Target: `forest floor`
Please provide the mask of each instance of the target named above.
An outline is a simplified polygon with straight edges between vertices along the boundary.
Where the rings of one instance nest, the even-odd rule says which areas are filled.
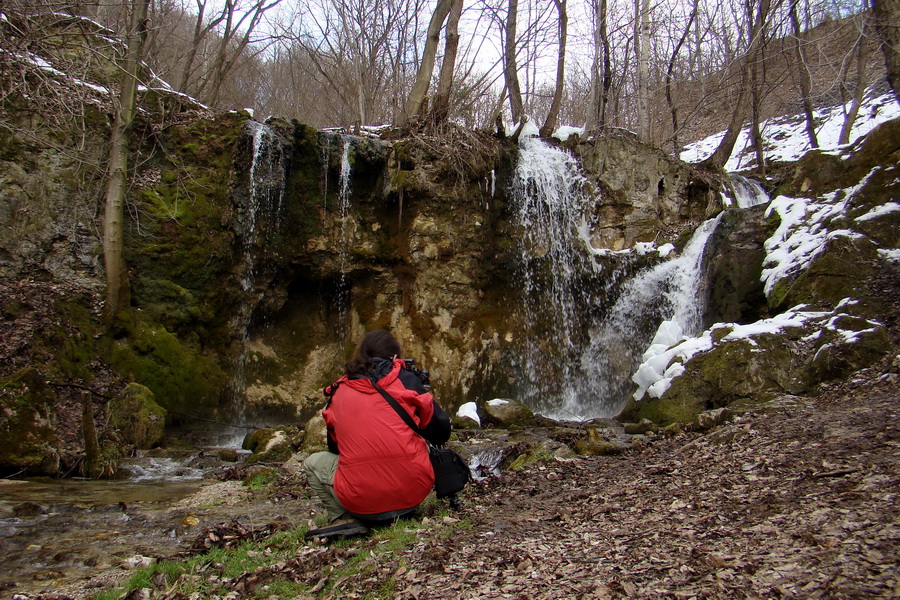
[[[688,434],[651,444],[639,453],[559,462],[489,480],[467,493],[462,517],[471,521],[472,527],[448,536],[424,533],[407,552],[362,581],[346,582],[333,597],[353,597],[375,589],[392,575],[400,598],[895,598],[900,596],[900,527],[898,507],[900,496],[900,396],[896,363],[883,369],[870,369],[845,384],[825,389],[818,399],[795,398],[742,417],[707,434]],[[296,575],[316,580],[348,549],[313,550],[316,560],[298,561]]]
[[[263,586],[286,580],[306,583],[310,592],[297,598],[347,598],[452,599],[485,598],[545,599],[586,598],[895,598],[900,596],[900,510],[900,357],[891,356],[842,383],[821,387],[816,397],[784,397],[706,433],[687,433],[656,441],[627,454],[549,462],[475,483],[464,492],[460,512],[419,516],[412,541],[388,552],[375,553],[384,538],[377,535],[328,545],[311,542],[297,546],[291,558],[224,581],[232,599],[266,597]],[[300,483],[285,483],[280,498],[298,497]],[[365,556],[350,577],[343,566]],[[159,590],[152,598],[188,598]],[[282,510],[297,510],[289,499]]]

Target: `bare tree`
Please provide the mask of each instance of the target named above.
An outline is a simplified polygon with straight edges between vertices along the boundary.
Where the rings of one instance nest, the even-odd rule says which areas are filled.
[[[612,80],[610,43],[607,27],[607,0],[596,0],[593,4],[594,27],[593,32],[593,55],[591,75],[591,111],[588,121],[589,126],[605,127],[606,123],[606,112]]]
[[[884,59],[888,80],[898,102],[900,104],[900,25],[900,0],[873,0],[874,27],[880,39],[880,44]]]
[[[763,25],[768,17],[770,6],[770,0],[759,0],[754,17],[753,0],[746,0],[745,7],[750,25],[747,37],[748,41],[748,48],[741,60],[740,72],[741,76],[733,111],[728,127],[719,145],[709,158],[704,161],[705,165],[721,169],[726,164],[730,157],[740,133],[750,104],[749,84],[752,65],[758,55],[762,40]]]
[[[524,108],[519,81],[516,57],[518,46],[516,35],[518,6],[518,0],[509,0],[505,31],[505,59],[504,70],[505,86],[508,93],[513,123],[519,123],[524,118]]]
[[[553,0],[556,6],[558,14],[559,40],[557,59],[556,82],[552,102],[544,124],[540,130],[540,136],[549,137],[557,125],[565,84],[565,63],[568,21],[566,6],[566,0]]]
[[[452,0],[445,33],[445,47],[436,95],[433,104],[433,117],[435,122],[446,121],[449,115],[451,94],[454,80],[454,75],[459,43],[459,35],[458,28],[463,8],[463,0]]]
[[[811,148],[818,148],[819,144],[816,133],[811,95],[812,85],[812,79],[801,36],[801,26],[797,10],[798,0],[790,0],[789,14],[792,30],[791,35],[794,47],[794,56],[796,61],[795,68],[799,82],[799,86],[805,119],[805,128]]]
[[[110,138],[110,156],[105,198],[105,209],[103,225],[103,245],[107,284],[106,313],[111,317],[128,308],[130,301],[130,287],[124,255],[123,233],[124,205],[127,177],[127,159],[136,102],[136,92],[140,74],[142,54],[147,32],[147,16],[151,0],[135,0],[131,6],[131,14],[127,36],[127,48],[122,71],[121,91]]]
[[[640,140],[644,143],[651,143],[649,104],[650,81],[650,0],[635,0],[635,35],[634,40],[637,65],[637,111],[638,133]]]
[[[404,122],[419,113],[426,95],[432,77],[439,39],[440,31],[450,11],[452,0],[439,0],[433,13],[428,27],[425,46],[414,84],[405,107],[403,117]]]
[[[849,144],[852,128],[858,114],[859,108],[862,102],[866,86],[866,69],[868,54],[866,40],[868,27],[867,22],[867,11],[858,14],[859,32],[852,54],[856,56],[856,78],[854,82],[854,91],[839,136],[839,144]],[[847,89],[846,76],[842,76],[842,90]],[[849,60],[845,63],[849,64]]]
[[[679,151],[680,147],[678,141],[679,125],[677,111],[672,94],[672,81],[676,60],[680,51],[686,40],[696,19],[699,6],[699,0],[694,0],[689,18],[681,36],[673,49],[667,68],[665,85],[666,95],[666,99],[669,109],[671,117],[673,135],[672,133],[673,150],[676,155]]]

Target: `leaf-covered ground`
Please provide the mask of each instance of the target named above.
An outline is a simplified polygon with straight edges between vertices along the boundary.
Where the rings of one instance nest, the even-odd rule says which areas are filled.
[[[465,513],[475,527],[439,542],[427,535],[404,557],[406,567],[396,577],[405,598],[887,598],[900,596],[898,503],[899,401],[897,374],[875,369],[817,399],[787,399],[702,436],[687,434],[651,445],[638,454],[559,462],[495,480],[469,494]],[[344,585],[344,594],[363,591]]]

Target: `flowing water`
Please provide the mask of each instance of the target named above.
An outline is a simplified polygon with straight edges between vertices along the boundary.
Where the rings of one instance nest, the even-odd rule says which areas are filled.
[[[245,192],[236,196],[236,227],[241,243],[243,254],[243,272],[240,278],[241,287],[253,300],[242,302],[232,328],[241,336],[241,350],[237,357],[229,392],[230,401],[225,410],[225,417],[229,422],[244,423],[244,405],[243,396],[246,385],[246,369],[249,358],[250,329],[252,325],[259,324],[255,309],[264,298],[272,272],[269,257],[271,242],[280,232],[288,163],[287,144],[269,125],[250,120],[247,125],[252,141],[252,154],[248,180]],[[246,432],[239,429],[230,432],[230,437],[224,445],[238,444]]]
[[[729,175],[732,191],[734,198],[733,202],[740,208],[748,208],[762,204],[767,204],[770,200],[768,194],[759,182],[736,173],[730,173]]]
[[[347,322],[349,311],[349,282],[347,276],[349,257],[349,249],[352,243],[352,234],[349,226],[351,218],[350,212],[351,202],[351,176],[352,170],[350,157],[352,137],[345,135],[341,138],[343,143],[338,194],[339,204],[340,237],[338,242],[339,246],[340,276],[337,298],[337,307],[339,328],[342,339],[347,335],[348,329],[342,325]]]
[[[632,387],[631,377],[659,325],[665,320],[676,320],[687,335],[701,330],[706,295],[703,278],[706,243],[718,223],[718,218],[703,223],[680,254],[642,271],[623,284],[617,300],[610,308],[599,305],[615,273],[606,272],[600,278],[588,240],[587,209],[592,201],[586,181],[572,156],[535,138],[520,139],[520,153],[513,188],[514,205],[521,232],[519,277],[522,285],[521,311],[525,327],[525,339],[521,341],[520,399],[540,413],[553,418],[574,419],[612,416],[622,408]]]
[[[518,275],[522,288],[521,308],[525,329],[519,368],[521,401],[547,416],[577,417],[581,415],[582,402],[590,376],[584,372],[580,357],[583,344],[583,313],[591,298],[583,277],[593,264],[588,251],[577,232],[584,229],[585,211],[591,198],[586,192],[586,180],[581,174],[576,159],[563,150],[550,146],[538,138],[524,137],[519,140],[519,156],[513,184],[514,209],[520,232],[519,246],[520,250]]]
[[[625,283],[619,296],[605,318],[591,328],[591,344],[584,358],[602,375],[597,390],[598,397],[614,399],[620,409],[632,388],[631,376],[640,363],[642,354],[650,344],[660,324],[667,320],[677,322],[684,334],[690,336],[699,333],[704,327],[703,317],[708,294],[704,288],[704,277],[707,243],[722,217],[716,217],[701,224],[680,254],[673,258],[641,271]]]

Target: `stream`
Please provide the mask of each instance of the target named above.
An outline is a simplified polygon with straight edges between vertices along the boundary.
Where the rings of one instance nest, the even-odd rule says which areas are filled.
[[[252,498],[239,481],[219,482],[213,474],[229,465],[212,453],[180,451],[130,459],[121,465],[129,479],[100,481],[94,480],[37,478],[0,480],[0,599],[12,598],[13,594],[52,593],[107,570],[131,569],[147,557],[170,556],[190,545],[205,527],[237,519],[243,524],[255,526],[292,517],[298,509]]]

